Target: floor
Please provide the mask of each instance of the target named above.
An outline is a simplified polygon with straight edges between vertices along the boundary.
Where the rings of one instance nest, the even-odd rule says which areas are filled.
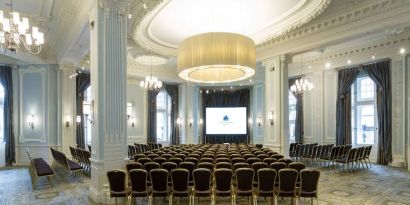
[[[321,174],[319,188],[319,204],[334,204],[359,205],[364,204],[369,205],[390,204],[388,205],[410,204],[410,172],[403,169],[375,165],[367,170],[363,170],[353,173],[349,173],[320,168]],[[0,205],[41,204],[59,204],[64,205],[93,204],[88,197],[89,178],[84,178],[83,183],[75,178],[64,178],[62,175],[53,177],[52,185],[49,185],[46,179],[39,180],[37,189],[33,191],[29,174],[27,168],[23,167],[18,167],[11,169],[4,169],[0,170]],[[218,198],[218,204],[230,204],[228,198]],[[237,204],[248,204],[247,198],[239,198]],[[259,198],[258,204],[267,204],[263,198]],[[157,200],[155,204],[169,204],[165,201]],[[201,204],[211,204],[207,199],[202,199]],[[279,200],[279,204],[286,204],[284,201]],[[306,204],[310,204],[310,200],[306,199]],[[182,201],[178,204],[186,204],[186,202]],[[140,199],[137,204],[141,204]],[[290,205],[290,201],[285,202]],[[314,204],[318,203],[314,200]]]

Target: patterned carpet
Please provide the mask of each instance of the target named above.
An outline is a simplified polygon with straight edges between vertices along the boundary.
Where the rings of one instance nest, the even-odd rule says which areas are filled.
[[[326,168],[320,168],[321,174],[319,189],[319,204],[350,205],[360,205],[364,204],[369,205],[390,204],[388,205],[410,204],[410,172],[403,169],[374,165],[373,168],[352,173],[348,173],[334,170],[330,171]],[[69,177],[55,176],[52,181],[52,186],[48,185],[47,179],[42,179],[38,181],[37,189],[33,191],[30,176],[27,169],[23,167],[0,170],[0,205],[39,204],[59,204],[63,205],[93,204],[88,198],[88,189],[90,181],[87,177],[81,183],[77,178]],[[218,204],[230,204],[229,198],[218,198]],[[239,198],[237,204],[248,204],[247,198]],[[267,204],[263,198],[259,198],[258,204]],[[203,198],[200,204],[210,204],[210,202]],[[156,204],[168,204],[165,201],[157,200]],[[285,201],[279,200],[279,204],[285,204]],[[306,199],[306,204],[310,204],[310,199]],[[179,204],[187,204],[184,200]],[[137,204],[141,204],[140,199]],[[288,199],[287,204],[291,204]],[[302,199],[301,204],[304,204]]]

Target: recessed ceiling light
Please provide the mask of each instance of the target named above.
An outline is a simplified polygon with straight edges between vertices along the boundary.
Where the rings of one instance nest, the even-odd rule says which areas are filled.
[[[325,65],[326,68],[330,68],[331,66],[330,62],[327,62]]]
[[[406,50],[405,48],[400,48],[400,54],[405,54]]]
[[[347,64],[351,64],[353,62],[351,60],[347,60]]]
[[[371,56],[372,59],[374,60],[375,59],[375,55]]]

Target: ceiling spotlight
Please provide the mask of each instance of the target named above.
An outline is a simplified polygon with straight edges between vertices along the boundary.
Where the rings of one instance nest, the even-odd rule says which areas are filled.
[[[351,64],[353,62],[351,60],[347,60],[347,64]]]
[[[375,59],[375,55],[373,55],[370,57],[374,60]]]
[[[400,54],[405,54],[406,50],[405,48],[400,48]]]
[[[330,62],[327,62],[325,65],[326,68],[330,68],[331,66]]]
[[[145,9],[147,9],[147,6],[145,2],[143,5],[144,10]]]

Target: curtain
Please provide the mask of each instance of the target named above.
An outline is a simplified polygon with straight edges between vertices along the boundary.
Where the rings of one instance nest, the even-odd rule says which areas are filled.
[[[247,115],[249,118],[250,100],[250,89],[242,89],[234,91],[213,92],[215,93],[210,92],[208,93],[202,92],[202,110],[204,119],[206,119],[206,111],[206,107],[247,107]],[[205,120],[203,125],[203,135],[202,142],[205,143],[249,143],[249,136],[248,138],[249,131],[249,127],[247,126],[247,135],[238,135],[234,136],[230,135],[220,135],[216,136],[212,135],[206,135],[206,120]]]
[[[363,66],[363,69],[368,72],[370,78],[374,81],[377,86],[377,105],[378,127],[378,155],[377,160],[379,164],[387,165],[392,159],[392,110],[391,103],[392,99],[391,92],[390,67],[390,61],[385,61]]]
[[[338,88],[337,93],[336,118],[336,141],[337,145],[351,144],[351,87],[360,72],[357,66],[352,68],[349,68],[338,71]]]
[[[84,93],[86,89],[90,86],[90,74],[82,73],[81,73],[77,75],[76,80],[76,115],[82,117],[83,115],[83,109]],[[79,147],[85,149],[85,145],[84,120],[80,120],[82,121],[77,125],[76,134],[76,141],[77,147]]]
[[[175,145],[179,144],[179,129],[177,125],[176,127],[176,122],[179,115],[178,104],[178,85],[165,85],[166,92],[167,92],[171,99],[172,104],[171,107],[171,120],[170,125],[172,130],[171,131],[170,143],[173,145]]]
[[[149,90],[148,93],[148,130],[147,143],[156,143],[157,141],[156,124],[157,126],[156,120],[157,122],[157,107],[156,102],[157,102],[156,98],[160,90]]]
[[[8,65],[0,65],[0,82],[4,89],[4,125],[3,123],[4,129],[4,139],[6,144],[5,151],[5,156],[6,166],[12,166],[15,161],[15,142],[13,130],[13,97],[12,74],[12,67]]]
[[[294,95],[296,99],[296,109],[295,128],[295,142],[299,143],[303,143],[304,128],[303,113],[303,95],[298,95],[296,96]],[[288,80],[289,89],[295,82],[297,80],[302,78],[299,77],[297,78],[293,78]]]

